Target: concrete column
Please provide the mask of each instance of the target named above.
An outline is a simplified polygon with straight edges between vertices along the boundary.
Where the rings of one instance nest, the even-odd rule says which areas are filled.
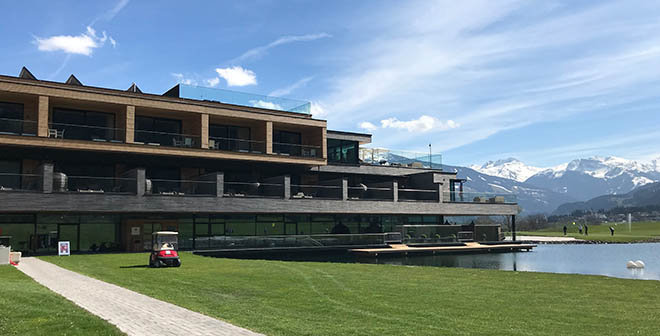
[[[40,137],[48,137],[48,131],[49,125],[48,127],[49,117],[49,96],[39,96],[38,100],[37,117],[37,135]]]
[[[516,217],[515,215],[511,215],[511,223],[512,237],[512,241],[516,241],[516,234],[515,217]]]
[[[217,172],[216,175],[216,196],[219,197],[223,197],[224,193],[224,173],[222,172]]]
[[[199,133],[200,135],[200,148],[204,149],[208,149],[209,147],[209,115],[207,114],[201,114],[200,117],[200,126],[201,128]]]
[[[342,200],[346,201],[347,200],[348,200],[349,191],[348,186],[348,180],[345,178],[343,178],[342,181]]]
[[[126,107],[125,120],[123,124],[125,125],[125,137],[124,139],[125,143],[134,143],[135,135],[134,131],[135,125],[135,106],[127,105]]]
[[[40,182],[41,189],[43,193],[53,193],[53,179],[54,165],[51,163],[44,163],[39,166]]]
[[[322,135],[321,136],[321,145],[320,143],[322,153],[322,157],[323,159],[327,159],[327,130],[324,126],[323,128],[321,128]]]
[[[268,154],[273,154],[273,124],[270,120],[266,122],[265,133],[265,153]]]
[[[436,185],[438,192],[438,202],[441,203],[443,202],[443,184],[441,183],[436,184]]]
[[[136,192],[137,196],[141,196],[145,195],[146,191],[146,170],[143,168],[137,168],[136,171]]]
[[[284,196],[283,194],[284,199],[290,199],[291,197],[291,179],[290,175],[285,175],[283,180],[284,188]]]
[[[393,202],[398,202],[398,194],[399,196],[398,189],[398,182],[396,181],[394,181],[392,182]]]

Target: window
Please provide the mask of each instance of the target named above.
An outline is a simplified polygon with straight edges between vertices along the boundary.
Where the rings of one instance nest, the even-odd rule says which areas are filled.
[[[234,151],[242,151],[247,152],[253,150],[259,150],[256,148],[252,148],[250,140],[251,138],[251,129],[248,127],[217,125],[210,125],[209,130],[209,138],[215,141],[215,149]]]
[[[182,124],[180,120],[137,116],[135,119],[135,141],[145,143],[159,144],[165,146],[174,146],[175,142],[174,140],[180,140],[181,135]]]
[[[328,156],[328,160],[330,163],[347,164],[358,164],[358,142],[354,141],[331,139],[327,139]]]
[[[115,116],[111,113],[107,113],[55,108],[53,114],[51,128],[64,130],[63,138],[68,139],[102,141],[115,140]]]
[[[55,172],[60,172],[67,175],[67,183],[69,191],[91,190],[102,190],[105,192],[109,192],[116,191],[114,187],[119,187],[114,184],[114,166],[94,165],[88,165],[77,163],[55,163]]]
[[[159,193],[181,192],[180,177],[180,168],[155,168],[153,169],[146,169],[146,178],[151,180],[152,189],[152,193],[156,194]]]
[[[23,130],[23,109],[24,109],[22,104],[0,102],[0,133],[21,134]]]
[[[273,151],[278,154],[281,154],[297,156],[301,156],[301,134],[297,132],[281,131],[274,131],[273,138]]]
[[[0,190],[5,189],[21,189],[21,161],[0,161]]]

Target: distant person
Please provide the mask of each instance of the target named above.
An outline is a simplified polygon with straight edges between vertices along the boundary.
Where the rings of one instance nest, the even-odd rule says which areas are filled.
[[[611,236],[614,236],[614,231],[615,231],[614,227],[610,226],[609,228],[611,233]]]
[[[563,233],[565,237],[567,234],[567,227],[565,224],[563,227]]]
[[[583,225],[580,225],[578,226],[579,234],[582,234],[582,229],[583,231],[582,226]]]
[[[588,227],[585,223],[584,228],[585,235],[588,235]]]

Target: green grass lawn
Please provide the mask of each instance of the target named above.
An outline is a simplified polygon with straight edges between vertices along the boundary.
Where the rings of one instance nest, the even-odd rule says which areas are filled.
[[[660,316],[660,281],[627,280],[593,276],[432,267],[409,267],[405,266],[223,259],[197,256],[182,252],[182,268],[153,269],[142,267],[148,261],[148,254],[80,255],[68,257],[41,257],[45,260],[75,271],[257,331],[272,335],[577,335],[630,334],[657,335]]]
[[[633,222],[631,231],[629,231],[627,223],[615,225],[612,223],[606,223],[599,225],[589,225],[588,234],[587,236],[578,232],[578,225],[567,224],[567,236],[580,239],[601,241],[608,242],[627,242],[650,241],[655,240],[660,241],[660,222]],[[563,236],[563,224],[558,226],[537,231],[522,231],[516,233],[519,235],[556,236]],[[611,237],[609,227],[612,226],[615,228],[615,235]]]
[[[62,297],[37,283],[27,276],[12,266],[0,266],[0,335],[124,335],[116,327],[91,314]]]

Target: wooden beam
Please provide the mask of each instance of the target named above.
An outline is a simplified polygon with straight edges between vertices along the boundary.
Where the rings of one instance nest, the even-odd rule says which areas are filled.
[[[125,127],[125,134],[124,141],[127,143],[134,143],[134,138],[135,116],[135,106],[127,105],[126,107],[125,118],[123,123],[122,123]]]
[[[266,132],[265,136],[266,148],[266,154],[273,154],[273,122],[271,121],[267,121],[266,124]]]

